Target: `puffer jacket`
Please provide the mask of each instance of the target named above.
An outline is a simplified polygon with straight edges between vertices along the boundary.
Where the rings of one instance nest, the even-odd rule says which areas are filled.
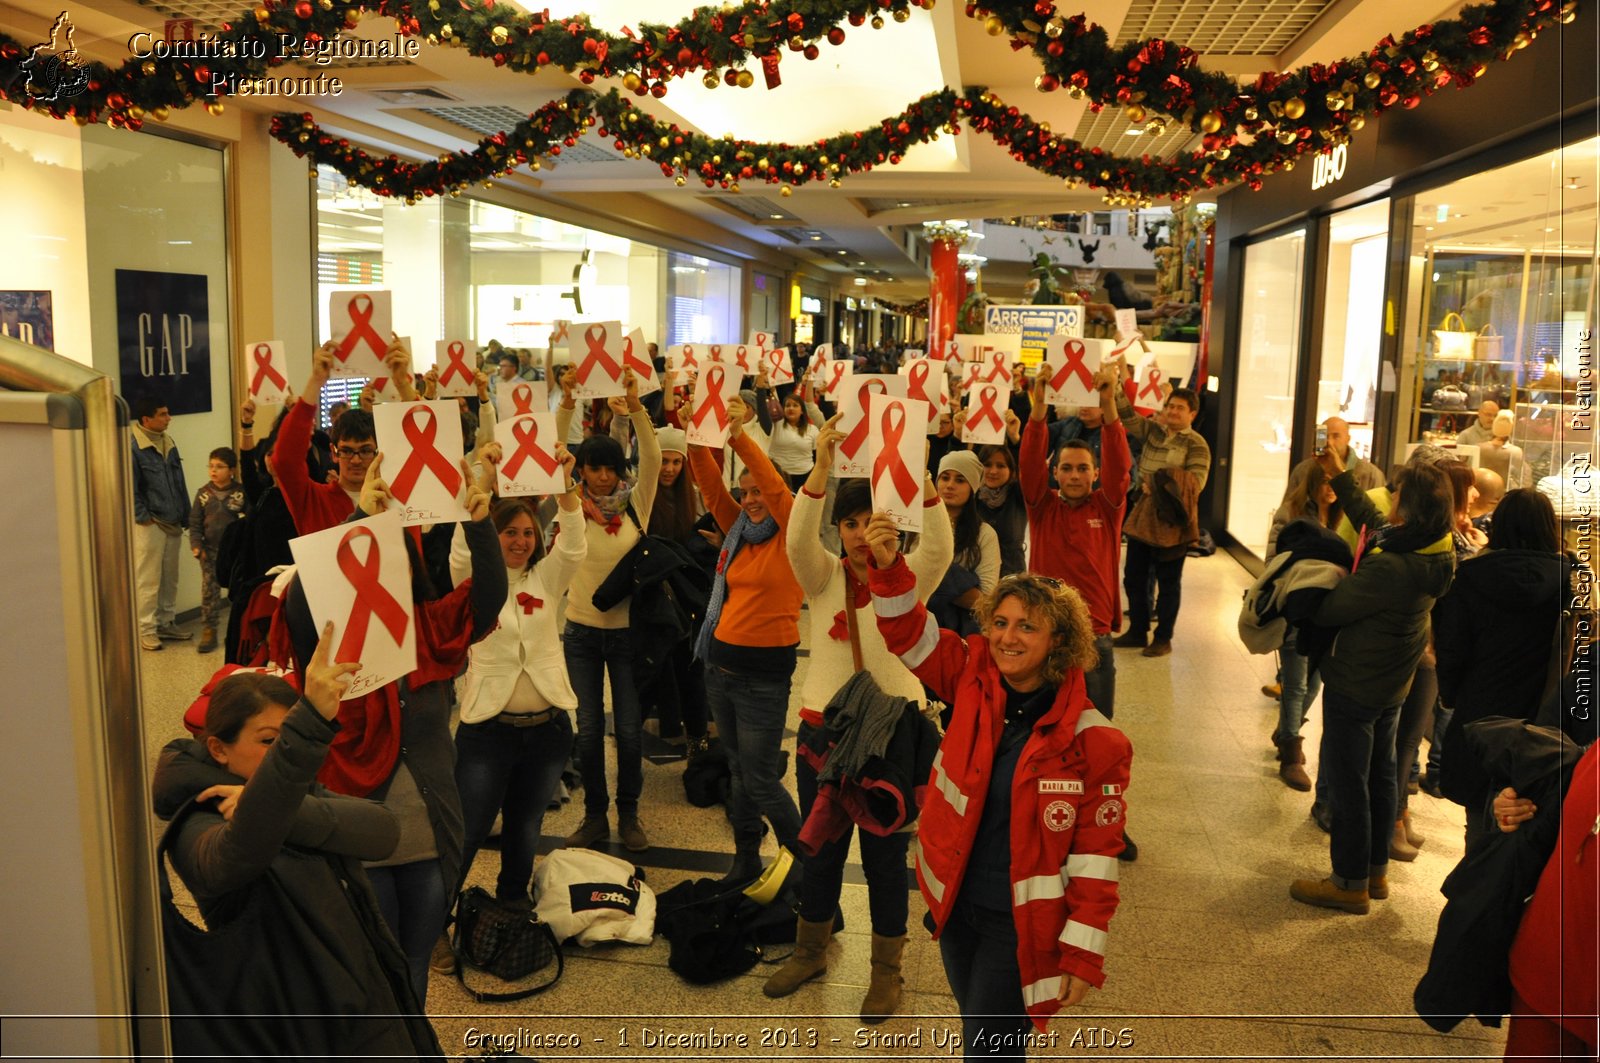
[[[1011,795],[1010,876],[1025,1010],[1041,1031],[1060,1007],[1059,996],[1070,975],[1103,986],[1107,929],[1118,905],[1118,854],[1122,849],[1131,748],[1127,738],[1087,701],[1081,669],[1070,669],[1052,703],[1027,739],[1016,768]],[[915,579],[902,557],[887,569],[872,568],[870,580],[877,623],[889,647],[937,697],[953,706],[951,722],[934,761],[919,828],[918,880],[939,938],[956,903],[984,809],[997,747],[1005,724],[1006,690],[985,639],[939,629],[916,595]]]

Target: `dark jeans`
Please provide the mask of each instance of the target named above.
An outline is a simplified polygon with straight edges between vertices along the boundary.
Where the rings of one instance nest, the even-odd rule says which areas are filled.
[[[1094,644],[1099,657],[1098,665],[1093,669],[1084,673],[1086,692],[1089,699],[1098,710],[1109,719],[1114,717],[1115,681],[1116,671],[1113,647],[1113,636],[1107,634],[1096,636]]]
[[[778,676],[737,673],[709,664],[705,668],[707,702],[717,726],[719,739],[727,752],[731,776],[729,808],[737,855],[754,855],[759,849],[763,814],[771,824],[779,844],[800,856],[796,843],[801,823],[798,808],[784,784],[785,764],[783,741],[789,706],[791,674]]]
[[[641,715],[648,716],[653,708],[659,722],[661,737],[672,739],[684,736],[694,739],[704,738],[707,732],[707,713],[702,663],[693,657],[692,641],[684,640],[668,657],[654,675],[640,678]]]
[[[450,899],[441,863],[436,858],[401,865],[366,869],[383,917],[404,953],[409,974],[419,1007],[425,1007],[431,951],[446,925],[450,907]]]
[[[1400,710],[1399,705],[1381,709],[1364,705],[1327,687],[1323,693],[1324,719],[1323,757],[1318,776],[1327,780],[1332,802],[1331,858],[1334,884],[1347,889],[1364,888],[1370,873],[1383,873],[1389,859],[1389,845],[1396,816],[1396,740]]]
[[[601,629],[570,621],[566,622],[563,643],[569,678],[579,701],[577,713],[577,748],[586,815],[605,816],[610,803],[605,766],[605,679],[609,671],[618,765],[616,804],[620,815],[636,815],[643,784],[642,761],[642,719],[634,677],[631,633],[628,628]]]
[[[463,884],[475,857],[491,829],[496,812],[502,810],[501,857],[495,896],[502,900],[527,900],[545,811],[554,794],[574,740],[569,713],[557,709],[548,722],[537,726],[517,727],[493,721],[460,725],[455,736],[457,756],[455,772],[465,823],[465,844],[462,867]]]
[[[1408,809],[1408,782],[1412,778],[1422,737],[1431,723],[1438,696],[1438,682],[1436,665],[1424,659],[1418,664],[1408,696],[1402,704],[1398,722],[1397,753],[1397,818]]]
[[[1127,543],[1124,588],[1129,605],[1130,631],[1142,636],[1149,632],[1150,618],[1148,583],[1153,573],[1156,584],[1154,641],[1171,641],[1181,602],[1181,581],[1186,553],[1169,560],[1157,559],[1165,550],[1129,537]]]
[[[862,829],[858,832],[852,824],[837,839],[822,846],[818,853],[805,861],[800,892],[802,918],[815,923],[832,919],[840,899],[844,869],[850,850],[852,834],[859,834],[862,869],[867,881],[872,933],[895,938],[906,934],[909,890],[906,859],[912,832],[903,830],[884,837]],[[802,821],[809,816],[818,791],[816,772],[803,757],[796,756],[796,774]],[[801,723],[799,745],[804,745],[813,726]]]
[[[1018,1037],[1032,1027],[1025,1011],[1017,951],[1018,940],[1012,913],[981,908],[958,899],[939,939],[941,956],[951,990],[962,1016],[962,1034],[966,1060],[1023,1060],[1027,1053],[1020,1049],[1013,1053],[990,1051],[985,1042],[997,1038]]]

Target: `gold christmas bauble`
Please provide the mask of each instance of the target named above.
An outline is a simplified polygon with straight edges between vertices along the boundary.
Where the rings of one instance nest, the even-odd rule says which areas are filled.
[[[752,86],[754,82],[754,76],[747,70],[741,70],[737,76],[737,84],[739,88],[748,88]]]
[[[721,79],[717,73],[713,72],[707,72],[702,79],[704,86],[708,89],[714,89],[720,84]]]
[[[1377,71],[1368,71],[1363,78],[1364,85],[1370,90],[1376,89],[1382,84],[1382,77]]]
[[[494,45],[499,46],[503,46],[509,41],[510,37],[509,31],[506,27],[496,25],[491,31],[491,39]]]
[[[1298,120],[1305,114],[1306,106],[1303,100],[1296,98],[1292,98],[1284,102],[1283,107],[1284,114],[1291,120]]]
[[[636,92],[643,86],[643,79],[636,73],[630,71],[622,78],[622,84],[625,89],[630,92]]]
[[[999,36],[1004,32],[1005,28],[1003,20],[997,15],[989,15],[984,22],[984,28],[987,34],[991,36]]]
[[[1211,111],[1200,117],[1200,128],[1203,133],[1214,134],[1222,128],[1223,118],[1219,112]]]
[[[1126,108],[1126,116],[1130,122],[1137,123],[1142,123],[1146,117],[1146,109],[1139,105],[1133,105]]]
[[[910,16],[909,9],[903,8],[895,9],[892,16],[895,22],[903,23],[909,20]]]
[[[791,196],[793,192],[792,187],[786,184],[782,186],[780,192],[781,196],[786,198]]]

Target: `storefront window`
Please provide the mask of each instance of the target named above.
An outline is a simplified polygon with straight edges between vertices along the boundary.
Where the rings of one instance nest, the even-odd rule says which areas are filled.
[[[1248,247],[1245,252],[1232,469],[1228,519],[1229,532],[1245,547],[1264,557],[1272,514],[1280,503],[1288,473],[1294,423],[1294,386],[1301,358],[1300,335],[1305,238],[1304,230],[1299,230]]]
[[[749,314],[750,320],[749,327],[751,331],[781,332],[784,316],[783,300],[784,288],[781,276],[755,271],[752,275],[752,285]]]
[[[1350,424],[1351,444],[1362,457],[1370,458],[1379,374],[1380,346],[1383,330],[1384,280],[1387,259],[1389,200],[1382,200],[1334,215],[1330,220],[1327,278],[1322,329],[1321,365],[1315,402],[1315,421],[1320,424],[1330,417],[1338,416]]]
[[[1409,445],[1423,441],[1460,447],[1463,458],[1502,474],[1508,488],[1531,485],[1559,471],[1574,454],[1592,451],[1592,432],[1573,430],[1581,398],[1592,405],[1593,362],[1585,331],[1594,328],[1596,217],[1595,167],[1600,141],[1592,140],[1475,175],[1416,196],[1407,300],[1416,315],[1407,322],[1402,394],[1404,418],[1394,457],[1400,459]],[[1490,402],[1514,415],[1497,436],[1491,422],[1462,438]]]
[[[693,256],[673,252],[668,254],[666,344],[742,342],[745,336],[739,329],[740,268]]]

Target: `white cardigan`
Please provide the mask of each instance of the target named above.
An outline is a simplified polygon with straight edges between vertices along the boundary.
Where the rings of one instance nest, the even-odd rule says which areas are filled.
[[[558,529],[553,548],[536,565],[510,578],[507,598],[494,631],[471,647],[467,669],[456,681],[461,723],[479,723],[497,716],[507,704],[520,676],[525,673],[541,696],[553,706],[565,709],[575,708],[578,701],[569,681],[557,623],[557,606],[588,549],[582,509],[558,511]],[[452,544],[451,575],[458,583],[468,574],[471,561],[459,527]],[[518,592],[529,594],[543,602],[528,615],[518,603]]]

